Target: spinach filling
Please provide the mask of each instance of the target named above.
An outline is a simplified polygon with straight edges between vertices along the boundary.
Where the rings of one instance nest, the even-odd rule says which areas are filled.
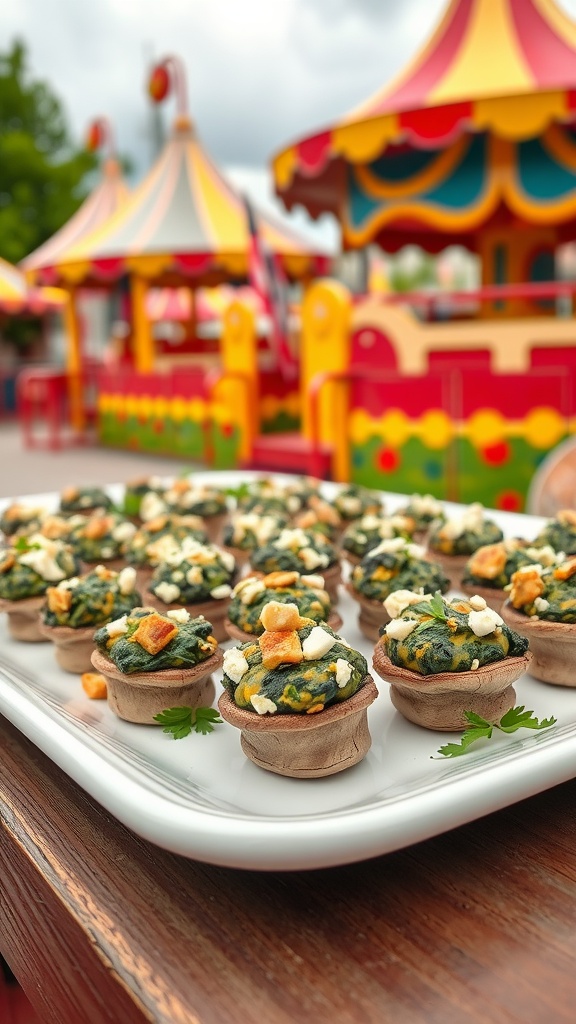
[[[193,604],[208,600],[213,596],[212,591],[223,585],[232,585],[234,581],[235,569],[228,568],[217,549],[213,549],[213,559],[201,562],[185,558],[177,562],[161,563],[154,571],[150,585],[150,591],[163,600],[165,593],[172,591],[173,595],[166,603],[180,602],[184,604]],[[166,585],[171,589],[167,592]]]
[[[503,533],[496,523],[489,520],[484,520],[478,529],[465,529],[456,538],[443,534],[444,524],[440,523],[432,529],[428,542],[430,549],[446,554],[457,555],[471,554],[482,546],[495,543],[503,539]]]
[[[110,497],[102,488],[96,487],[84,487],[82,488],[70,488],[61,493],[60,500],[60,511],[64,513],[84,512],[88,509],[101,508],[105,510],[111,509],[114,503]]]
[[[323,572],[327,568],[337,562],[337,552],[334,546],[327,541],[322,534],[314,531],[307,531],[297,530],[299,536],[295,537],[290,547],[285,546],[281,536],[255,551],[251,559],[251,563],[254,568],[267,574],[279,570],[306,573]],[[311,550],[319,556],[318,560],[313,558],[307,563],[308,556],[302,553]]]
[[[417,593],[421,591],[433,593],[439,589],[443,594],[449,589],[450,583],[441,566],[412,556],[406,551],[375,553],[369,552],[353,570],[351,579],[353,587],[367,598],[383,601],[395,590],[409,590]]]
[[[331,606],[330,599],[326,591],[319,591],[303,585],[293,585],[280,588],[267,588],[257,594],[250,604],[245,604],[242,600],[242,591],[233,597],[227,612],[229,620],[245,632],[258,636],[265,630],[260,620],[260,615],[265,605],[272,600],[284,604],[292,603],[297,606],[301,616],[312,620],[317,623],[325,621],[330,614]]]
[[[20,550],[16,552],[4,552],[0,559],[0,598],[12,601],[16,601],[44,595],[54,581],[47,580],[30,566],[23,564],[19,559],[18,555],[34,549],[34,544],[30,547],[20,544]],[[62,580],[75,576],[80,569],[80,564],[70,549],[62,546],[61,550],[57,553],[54,560],[62,572]]]
[[[555,519],[548,522],[532,543],[532,547],[541,547],[549,544],[557,552],[563,552],[567,555],[576,554],[576,515],[570,511],[569,513],[564,515],[560,512]]]
[[[363,686],[368,672],[367,660],[359,653],[337,640],[328,653],[319,659],[296,664],[280,664],[276,669],[266,669],[262,662],[262,654],[258,642],[248,642],[239,647],[248,664],[248,670],[238,684],[224,673],[223,684],[231,698],[238,707],[257,714],[249,698],[257,695],[273,701],[279,714],[312,713],[351,697]],[[346,661],[351,667],[350,677],[344,686],[338,686],[336,677],[338,660]],[[309,624],[297,631],[301,643],[307,638],[316,624]],[[338,636],[324,623],[322,629],[334,636]]]
[[[399,620],[416,620],[417,626],[403,639],[394,639],[386,633],[384,626],[380,642],[392,663],[423,675],[445,672],[461,672],[471,670],[475,662],[477,667],[499,661],[509,656],[521,656],[528,648],[528,640],[513,631],[504,623],[485,636],[478,637],[469,626],[468,617],[472,609],[469,603],[460,599],[443,602],[444,620],[435,615],[429,602],[425,601],[412,605],[403,612]]]
[[[73,628],[96,626],[113,620],[130,612],[133,607],[141,604],[141,598],[136,590],[126,595],[120,592],[118,580],[119,574],[113,573],[107,570],[101,571],[94,570],[79,579],[78,584],[65,592],[71,594],[69,607],[55,612],[46,606],[43,616],[45,624],[51,626],[67,626]]]
[[[186,622],[175,622],[172,618],[161,616],[151,608],[137,608],[127,615],[127,632],[111,638],[105,626],[96,631],[94,638],[97,648],[111,659],[121,672],[127,675],[138,672],[154,672],[171,668],[192,668],[211,657],[218,644],[211,634],[212,628],[210,622],[203,618],[191,618]],[[155,616],[161,619],[171,627],[177,631],[163,648],[153,654],[134,637],[144,619]]]

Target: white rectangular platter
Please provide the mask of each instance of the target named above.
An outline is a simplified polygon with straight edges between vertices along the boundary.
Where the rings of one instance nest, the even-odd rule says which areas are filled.
[[[194,734],[177,742],[156,727],[133,725],[119,720],[102,701],[91,701],[83,694],[78,677],[60,671],[49,644],[24,644],[9,639],[4,620],[0,620],[0,712],[121,822],[154,844],[194,859],[237,868],[266,870],[309,869],[359,861],[397,849],[480,817],[573,777],[576,773],[576,689],[542,684],[525,675],[515,685],[518,703],[534,710],[538,718],[556,716],[558,724],[542,732],[522,732],[509,736],[498,734],[454,761],[435,756],[440,745],[459,736],[425,730],[404,720],[390,704],[387,684],[375,677],[381,695],[368,711],[372,746],[362,763],[338,775],[315,780],[294,780],[263,771],[247,760],[240,749],[240,732],[224,722],[208,736]],[[343,588],[339,610],[344,620],[342,635],[371,661],[372,647],[358,630],[356,605]],[[542,521],[534,517],[493,513],[507,536],[535,537]],[[247,475],[201,473],[197,479],[233,487]],[[399,506],[406,496],[382,495],[388,511]],[[55,496],[37,496],[29,501],[54,504]]]

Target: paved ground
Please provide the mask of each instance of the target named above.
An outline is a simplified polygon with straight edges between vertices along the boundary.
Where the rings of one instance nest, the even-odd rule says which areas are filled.
[[[155,474],[162,475],[178,474],[186,465],[194,469],[195,463],[186,463],[181,459],[162,458],[144,454],[119,451],[93,446],[67,448],[58,452],[24,448],[18,425],[2,423],[0,427],[0,497],[15,496],[59,490],[69,484],[104,484],[125,481],[139,476]]]

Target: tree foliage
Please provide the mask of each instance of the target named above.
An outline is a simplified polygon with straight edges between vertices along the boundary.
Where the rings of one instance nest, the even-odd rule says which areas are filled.
[[[61,103],[46,83],[32,80],[28,73],[26,47],[22,42],[14,42],[8,52],[0,53],[0,255],[15,264],[52,235],[70,218],[86,195],[85,177],[95,164],[94,156],[74,145],[69,133]]]

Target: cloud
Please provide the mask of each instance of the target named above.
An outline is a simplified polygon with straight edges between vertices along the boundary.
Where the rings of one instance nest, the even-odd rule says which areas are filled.
[[[152,57],[179,54],[186,66],[191,110],[205,146],[219,165],[258,169],[261,191],[269,187],[268,162],[273,152],[306,133],[320,130],[370,96],[404,66],[424,41],[447,4],[447,0],[192,0],[42,0],[40,15],[38,0],[2,0],[3,49],[16,35],[27,41],[32,75],[47,80],[64,104],[75,137],[80,140],[93,117],[106,114],[114,123],[120,150],[131,157],[138,178],[150,165],[152,153],[152,111],[145,92],[146,69]],[[169,100],[159,115],[166,126],[173,118],[175,101]],[[561,6],[576,18],[576,0],[561,0]]]

